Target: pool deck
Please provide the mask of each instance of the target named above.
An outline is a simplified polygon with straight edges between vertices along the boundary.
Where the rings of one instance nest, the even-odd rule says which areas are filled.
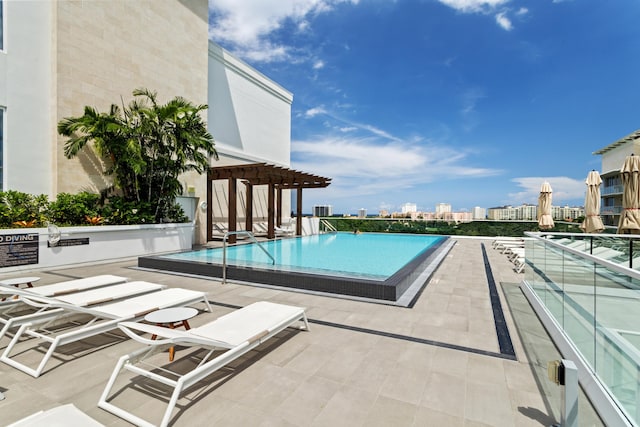
[[[193,327],[252,302],[263,300],[306,307],[311,330],[284,332],[234,363],[213,381],[179,399],[172,423],[176,426],[216,425],[237,426],[548,426],[560,420],[560,389],[546,378],[546,362],[561,358],[518,287],[524,275],[515,273],[506,256],[491,248],[492,239],[456,238],[457,242],[433,276],[412,309],[231,283],[222,285],[220,281],[137,269],[137,260],[6,275],[0,277],[41,276],[37,285],[100,274],[111,274],[207,292],[215,313],[202,313],[189,321]],[[106,426],[125,426],[131,424],[97,407],[97,402],[118,357],[140,346],[132,340],[114,339],[105,335],[61,348],[40,378],[33,378],[0,362],[0,391],[7,397],[0,404],[0,426],[37,411],[70,402]],[[128,388],[122,398],[140,414],[157,414],[165,408],[163,401]],[[497,299],[502,308],[513,352],[497,332],[493,314]],[[580,405],[580,426],[603,426],[584,396]],[[193,351],[177,348],[176,363]],[[492,282],[500,298],[491,299]],[[0,351],[8,345],[7,337],[0,342]]]

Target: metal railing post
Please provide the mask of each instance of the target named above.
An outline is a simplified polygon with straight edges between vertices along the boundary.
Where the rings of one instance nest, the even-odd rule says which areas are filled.
[[[263,246],[255,237],[251,232],[244,230],[239,231],[233,231],[225,232],[223,239],[223,253],[222,280],[222,284],[226,284],[226,268],[227,266],[226,259],[227,239],[229,235],[245,235],[249,237],[252,242],[256,243],[259,248],[271,259],[273,265],[275,265],[275,259]]]

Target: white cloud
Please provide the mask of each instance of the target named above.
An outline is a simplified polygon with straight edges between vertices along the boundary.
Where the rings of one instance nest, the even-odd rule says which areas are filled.
[[[326,114],[328,112],[321,106],[317,107],[311,108],[306,111],[305,110],[304,116],[307,118],[312,118],[318,115],[322,114]]]
[[[292,142],[292,167],[332,178],[331,191],[325,197],[348,197],[355,194],[361,196],[371,194],[381,194],[419,186],[423,184],[436,181],[441,182],[451,179],[466,179],[498,175],[502,171],[470,166],[468,153],[437,145],[420,145],[407,142],[381,142],[379,137],[359,138],[332,137],[328,136],[317,139]]]
[[[359,0],[209,0],[209,9],[212,14],[209,36],[214,41],[228,42],[234,46],[233,51],[240,56],[256,61],[266,61],[283,60],[288,58],[292,55],[288,46],[273,43],[268,40],[268,35],[279,28],[285,20],[290,20],[301,31],[308,31],[309,23],[306,17],[312,14],[325,13],[333,9],[336,4],[345,3],[357,4]]]
[[[553,191],[552,196],[554,206],[555,205],[565,204],[575,200],[581,200],[585,197],[586,187],[584,178],[578,179],[560,176],[561,177],[526,177],[514,178],[512,181],[518,184],[523,190],[509,195],[509,203],[516,205],[524,203],[537,204],[537,201],[542,183],[546,181],[551,185]]]
[[[325,65],[324,61],[320,60],[317,60],[313,65],[313,69],[320,69],[324,67]]]
[[[484,12],[490,9],[494,9],[509,2],[509,0],[438,0],[443,4],[461,12],[465,13],[469,13]]]
[[[342,132],[349,132],[357,130],[358,128],[354,126],[344,126],[346,127],[341,127],[338,129]]]
[[[512,23],[508,17],[506,16],[506,12],[505,11],[498,13],[495,17],[496,21],[500,27],[507,31],[509,31],[513,29],[513,27]]]
[[[462,103],[462,107],[460,111],[464,117],[476,112],[476,104],[482,99],[486,97],[483,89],[477,87],[468,89],[462,93],[461,99]]]
[[[496,12],[495,16],[495,20],[498,25],[505,30],[509,31],[513,29],[513,23],[507,15],[508,8],[504,7],[511,0],[437,0],[441,3],[462,13],[477,13],[488,14]],[[528,9],[522,7],[515,13],[519,16],[527,13]]]

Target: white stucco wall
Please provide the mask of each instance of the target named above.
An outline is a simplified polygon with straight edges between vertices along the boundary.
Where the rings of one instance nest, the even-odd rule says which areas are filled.
[[[606,152],[607,153],[602,154],[602,173],[606,173],[620,170],[626,157],[633,153],[635,155],[640,155],[640,140],[635,140],[635,141],[623,144]]]
[[[217,149],[223,154],[250,162],[266,162],[286,167],[290,166],[291,105],[293,98],[291,93],[232,55],[216,44],[210,41],[209,46],[208,124],[209,130],[216,140]]]
[[[231,54],[215,43],[209,41],[208,93],[208,128],[216,142],[216,147],[221,157],[218,162],[213,162],[212,167],[245,163],[263,162],[285,167],[290,167],[291,109],[293,95],[288,91]],[[228,200],[226,196],[226,181],[216,181],[214,185],[213,222],[227,222]],[[267,199],[266,186],[256,186],[254,190],[254,221],[266,221]],[[243,185],[238,185],[238,219],[243,222],[246,209],[243,203],[245,198]],[[291,196],[289,190],[284,190],[282,206],[284,217],[288,217],[291,209]]]
[[[49,247],[47,243],[50,236],[47,228],[25,229],[8,229],[0,230],[0,241],[6,240],[8,236],[23,235],[37,235],[37,248],[38,262],[29,264],[14,266],[5,266],[11,264],[12,254],[6,243],[0,243],[0,267],[1,273],[25,272],[47,268],[52,268],[89,263],[110,262],[140,256],[182,251],[191,249],[193,244],[194,225],[190,223],[182,224],[168,224],[112,226],[65,227],[59,229],[61,234],[58,246]],[[87,244],[65,246],[64,240],[88,239]],[[19,255],[20,249],[13,249]]]
[[[51,119],[52,17],[54,9],[51,2],[39,1],[4,1],[5,26],[4,31],[4,50],[0,52],[0,106],[5,107],[4,149],[4,187],[29,193],[53,195],[53,148],[50,143],[53,126]]]

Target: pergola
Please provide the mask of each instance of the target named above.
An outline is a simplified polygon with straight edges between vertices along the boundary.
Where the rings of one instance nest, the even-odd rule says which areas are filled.
[[[267,238],[275,238],[275,225],[281,225],[282,217],[282,189],[297,190],[296,223],[296,235],[302,235],[302,190],[306,188],[323,188],[329,186],[331,179],[265,163],[256,163],[239,165],[212,167],[208,170],[207,185],[207,240],[211,239],[213,232],[212,216],[213,180],[228,179],[228,232],[237,231],[237,181],[241,180],[246,186],[246,206],[245,229],[249,231],[253,230],[253,187],[259,185],[268,185],[267,206],[268,225],[267,230]],[[235,235],[230,235],[228,241],[231,243],[235,242]],[[276,211],[276,193],[278,204]]]

